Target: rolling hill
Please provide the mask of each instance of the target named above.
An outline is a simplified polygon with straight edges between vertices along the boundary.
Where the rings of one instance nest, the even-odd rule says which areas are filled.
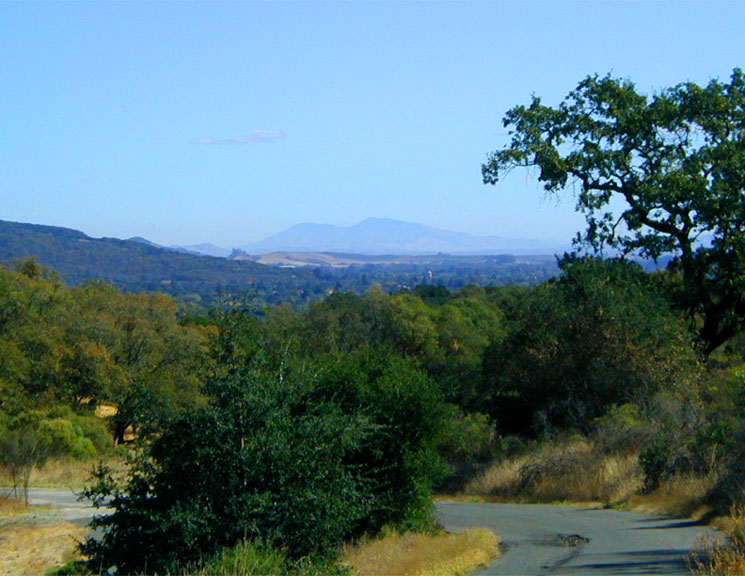
[[[177,251],[161,247],[141,238],[126,240],[111,238],[91,238],[79,231],[57,227],[0,221],[0,262],[6,263],[16,259],[32,257],[56,271],[71,285],[94,279],[101,279],[129,291],[164,291],[174,295],[197,294],[209,300],[214,300],[223,294],[258,290],[265,293],[290,290],[298,284],[298,276],[312,278],[310,271],[291,271],[247,261],[235,261]]]
[[[109,282],[126,291],[162,291],[187,301],[210,303],[235,296],[259,304],[287,303],[302,305],[322,298],[334,290],[363,292],[376,282],[391,292],[426,283],[439,284],[454,290],[469,284],[490,285],[510,283],[531,284],[545,280],[557,272],[554,256],[471,256],[442,254],[418,256],[380,256],[322,253],[290,253],[256,256],[235,253],[232,259],[193,254],[182,249],[165,248],[139,237],[127,240],[112,238],[92,238],[79,231],[58,227],[0,221],[0,263],[31,257],[59,273],[67,283],[75,285],[85,281],[99,279]]]

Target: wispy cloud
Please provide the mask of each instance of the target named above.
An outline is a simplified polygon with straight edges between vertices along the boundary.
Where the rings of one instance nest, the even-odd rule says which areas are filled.
[[[251,143],[270,143],[285,137],[285,133],[280,130],[255,130],[252,134],[238,137],[222,139],[212,138],[206,138],[195,140],[195,143],[201,145],[233,145]]]

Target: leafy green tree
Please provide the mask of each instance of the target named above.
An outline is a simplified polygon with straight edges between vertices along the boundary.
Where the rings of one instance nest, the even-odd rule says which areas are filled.
[[[603,414],[608,407],[633,402],[648,404],[658,390],[683,388],[697,373],[697,358],[682,320],[670,311],[666,301],[639,266],[626,260],[568,259],[562,263],[563,273],[556,281],[543,284],[526,294],[504,341],[493,345],[485,352],[484,367],[491,413],[505,433],[545,433],[568,428],[586,430],[591,420]]]
[[[34,468],[43,465],[49,458],[62,457],[84,460],[88,460],[110,452],[114,448],[105,425],[101,420],[94,417],[77,415],[68,407],[61,406],[48,411],[31,410],[12,416],[0,414],[0,467],[6,471],[11,480],[15,497],[22,495],[28,503],[28,486],[31,473]]]
[[[293,562],[309,556],[333,557],[343,541],[391,523],[421,527],[429,522],[431,486],[441,472],[436,444],[447,411],[436,386],[408,361],[392,355],[361,351],[335,361],[331,356],[312,363],[302,358],[266,359],[260,351],[250,359],[243,355],[233,356],[235,368],[207,384],[208,405],[188,410],[181,418],[168,422],[123,484],[115,482],[107,469],[99,470],[99,482],[86,493],[96,502],[110,501],[114,513],[97,518],[93,524],[103,530],[103,538],[89,539],[84,548],[93,569],[104,570],[115,565],[120,572],[179,570],[179,565],[196,561],[244,539],[283,550]]]
[[[163,422],[200,401],[200,391],[207,364],[204,334],[197,328],[180,326],[177,318],[175,301],[163,294],[124,294],[112,286],[101,282],[91,282],[74,289],[73,293],[76,302],[77,320],[71,320],[70,329],[83,343],[74,348],[72,359],[82,356],[83,363],[72,363],[70,372],[76,393],[91,392],[93,401],[114,404],[118,411],[112,419],[115,439],[121,444],[127,427],[134,426],[142,433],[158,429]]]
[[[0,409],[15,413],[31,407],[32,403],[37,407],[52,402],[57,398],[60,381],[60,363],[69,349],[64,336],[62,312],[70,301],[62,283],[49,271],[30,260],[17,264],[19,272],[0,266],[0,349],[3,353],[0,358]]]
[[[701,320],[698,332],[703,352],[708,355],[742,329],[745,313],[745,75],[737,68],[728,83],[713,80],[703,88],[688,81],[648,97],[638,92],[632,82],[609,77],[588,76],[556,107],[547,106],[536,96],[529,106],[517,106],[506,113],[504,125],[511,128],[511,144],[491,154],[482,168],[484,183],[495,184],[514,167],[537,167],[539,180],[550,194],[569,187],[577,192],[577,209],[586,215],[588,227],[578,240],[598,251],[606,246],[654,258],[670,253],[674,257],[669,267],[682,277],[676,293],[679,304]],[[612,211],[622,204],[620,215]]]
[[[364,523],[364,529],[373,533],[389,523],[419,529],[430,521],[432,487],[446,470],[438,452],[445,426],[451,414],[436,383],[410,360],[386,350],[366,348],[339,359],[327,359],[327,365],[319,370],[319,378],[311,397],[338,404],[344,413],[364,415],[370,426],[370,431],[348,457],[355,468],[359,469],[371,498],[370,509]]]
[[[305,329],[303,333],[304,347],[311,351],[336,353],[350,351],[370,344],[377,323],[373,322],[375,316],[384,315],[383,311],[373,310],[370,306],[370,299],[366,302],[359,296],[350,292],[335,292],[322,302],[311,305],[305,317]],[[382,293],[382,298],[375,301],[380,308],[388,297]],[[368,322],[366,316],[372,316]]]
[[[34,467],[42,465],[51,456],[51,448],[45,438],[41,436],[35,428],[27,425],[20,425],[14,422],[12,426],[0,431],[0,466],[6,471],[11,480],[13,498],[18,499],[22,498],[28,504],[28,488],[31,473]]]
[[[471,411],[480,410],[483,392],[482,371],[482,362],[483,354],[489,344],[500,341],[504,333],[504,318],[500,309],[486,301],[483,291],[474,292],[470,296],[468,291],[463,291],[435,310],[436,319],[437,347],[433,352],[424,358],[424,364],[428,372],[440,385],[448,402],[452,402]]]
[[[420,298],[405,292],[401,292],[388,299],[390,313],[382,327],[381,339],[390,349],[394,350],[400,354],[417,358],[423,358],[433,354],[438,344],[434,309],[427,305]]]
[[[429,305],[439,305],[443,304],[449,300],[452,294],[443,286],[427,284],[421,284],[414,287],[412,293],[420,298]]]

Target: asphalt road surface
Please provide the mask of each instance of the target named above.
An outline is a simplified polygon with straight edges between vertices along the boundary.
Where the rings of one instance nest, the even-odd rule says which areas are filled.
[[[33,505],[49,505],[58,509],[62,518],[66,520],[82,526],[86,526],[94,515],[100,515],[105,511],[96,509],[86,502],[79,502],[74,491],[67,489],[51,489],[29,488],[29,503]]]
[[[458,532],[471,527],[487,527],[502,538],[502,555],[489,566],[474,573],[474,576],[499,575],[624,575],[689,574],[685,558],[701,533],[714,531],[695,522],[672,518],[617,511],[563,506],[437,502],[437,509],[441,521],[447,531]]]
[[[564,506],[445,502],[436,503],[439,518],[446,530],[456,533],[472,527],[490,528],[502,538],[502,555],[486,568],[475,572],[472,576],[515,575],[626,575],[689,574],[685,559],[700,534],[714,531],[695,522],[672,518],[609,510]],[[102,513],[84,503],[78,502],[73,491],[60,489],[30,489],[31,504],[46,504],[58,508],[62,518],[86,526],[93,515]]]

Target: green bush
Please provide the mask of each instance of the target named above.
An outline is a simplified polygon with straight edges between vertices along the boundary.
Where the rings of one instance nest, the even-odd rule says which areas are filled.
[[[261,539],[274,547],[286,550],[291,558],[327,553],[337,547],[366,513],[366,500],[357,471],[343,463],[342,455],[365,433],[361,424],[328,406],[307,406],[302,400],[302,390],[296,385],[276,380],[224,383],[231,392],[231,406],[215,406],[195,412],[169,426],[153,444],[149,460],[142,461],[121,491],[106,474],[99,475],[100,482],[88,495],[96,497],[112,497],[113,514],[93,520],[106,533],[102,540],[89,539],[84,548],[96,570],[115,566],[123,572],[174,570],[185,562],[194,562],[244,538]]]
[[[549,436],[567,429],[589,432],[593,420],[601,416],[614,404],[647,404],[659,390],[678,390],[698,375],[699,363],[684,320],[673,313],[663,294],[637,264],[622,259],[606,260],[587,258],[566,257],[561,263],[562,275],[555,280],[541,285],[525,295],[518,304],[506,338],[491,345],[484,354],[483,368],[489,396],[485,404],[490,405],[487,411],[499,423],[501,432]]]
[[[619,406],[612,404],[607,413],[593,421],[592,432],[592,440],[597,449],[606,454],[617,453],[631,453],[636,451],[647,442],[653,432],[653,427],[636,404],[624,404]]]
[[[40,421],[38,429],[38,433],[43,442],[49,446],[50,453],[56,455],[63,455],[82,460],[89,460],[96,457],[97,452],[92,442],[82,434],[82,432],[72,421],[61,418],[53,418]]]
[[[83,547],[94,571],[116,566],[120,572],[175,570],[247,539],[283,551],[294,567],[305,557],[312,567],[334,556],[341,543],[366,531],[374,531],[386,524],[423,528],[431,525],[431,486],[441,469],[436,449],[444,408],[440,393],[425,374],[400,357],[364,353],[312,366],[296,367],[289,360],[278,366],[265,366],[256,360],[249,370],[239,370],[209,385],[210,406],[194,410],[167,426],[122,485],[104,469],[98,471],[98,483],[86,493],[94,501],[110,500],[114,513],[94,519],[94,526],[103,529],[103,539],[89,539]]]
[[[346,414],[358,414],[369,422],[369,431],[347,457],[347,461],[360,471],[371,499],[371,508],[362,526],[365,531],[376,532],[388,523],[412,530],[431,528],[431,488],[446,472],[445,462],[438,451],[449,413],[438,386],[425,373],[409,360],[393,353],[367,348],[330,361],[329,366],[321,372],[312,397],[335,403]]]
[[[501,447],[497,439],[494,425],[486,415],[477,413],[465,413],[458,407],[454,405],[448,405],[448,413],[439,444],[438,450],[447,468],[447,475],[438,486],[438,490],[442,490],[446,492],[460,491],[465,483],[480,466],[494,458]]]

